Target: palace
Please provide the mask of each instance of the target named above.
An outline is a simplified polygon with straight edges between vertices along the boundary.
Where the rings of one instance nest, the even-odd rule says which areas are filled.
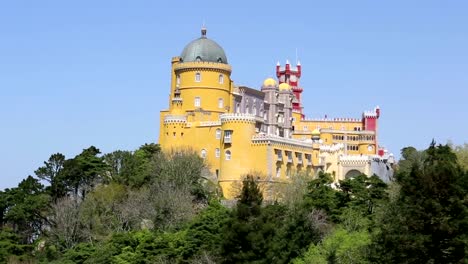
[[[225,198],[232,199],[236,197],[243,177],[248,174],[262,175],[259,180],[270,186],[280,183],[286,183],[297,173],[304,173],[313,176],[320,171],[329,172],[336,181],[362,174],[370,175],[375,174],[387,182],[392,175],[393,156],[378,145],[378,121],[381,112],[379,107],[363,113],[361,118],[334,118],[308,119],[304,116],[301,95],[304,90],[300,87],[301,67],[299,61],[295,67],[288,62],[283,66],[276,64],[276,79],[270,78],[265,80],[259,90],[234,84],[230,77],[232,70],[222,47],[206,36],[206,29],[202,28],[201,37],[190,42],[183,50],[181,55],[172,58],[169,109],[160,111],[160,128],[159,143],[164,151],[188,147],[198,152],[209,165],[213,178],[217,180]],[[274,194],[264,191],[267,199]]]

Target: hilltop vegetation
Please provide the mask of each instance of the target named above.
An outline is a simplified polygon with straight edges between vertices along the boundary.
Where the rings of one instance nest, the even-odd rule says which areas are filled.
[[[134,151],[117,151],[102,155],[96,147],[91,146],[71,159],[59,153],[53,154],[34,174],[21,181],[17,187],[0,191],[0,263],[297,263],[465,263],[468,252],[468,199],[467,146],[452,147],[433,143],[423,152],[409,147],[402,149],[402,158],[397,169],[396,180],[388,185],[375,176],[362,175],[333,184],[331,175],[320,173],[313,179],[297,174],[283,190],[284,197],[277,201],[264,201],[256,175],[246,175],[238,201],[234,206],[223,206],[218,187],[210,181],[207,167],[203,160],[191,151],[163,154],[157,144],[146,144]]]

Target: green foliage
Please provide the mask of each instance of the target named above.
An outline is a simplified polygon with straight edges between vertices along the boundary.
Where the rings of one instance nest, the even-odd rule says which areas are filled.
[[[2,193],[3,198],[4,216],[3,222],[8,224],[13,227],[13,229],[21,238],[21,243],[32,243],[37,236],[42,233],[42,227],[46,221],[45,214],[46,214],[49,201],[49,196],[44,193],[44,186],[36,179],[28,175],[16,188],[6,189],[4,193]]]
[[[117,232],[124,231],[126,226],[121,216],[121,204],[125,202],[126,194],[125,187],[116,183],[112,183],[107,185],[99,185],[91,191],[81,205],[81,216],[82,224],[90,231],[92,240],[101,240],[112,232]]]
[[[461,263],[466,257],[468,245],[468,204],[466,196],[468,192],[468,177],[467,172],[462,170],[457,163],[456,155],[452,152],[449,146],[437,145],[433,144],[425,151],[426,155],[421,167],[419,163],[414,162],[410,172],[402,171],[396,176],[400,187],[399,197],[390,203],[387,210],[380,220],[379,224],[381,231],[374,239],[372,247],[374,251],[375,262],[387,263]]]
[[[120,151],[120,150],[104,155],[104,162],[109,165],[109,176],[112,181],[134,188],[138,188],[150,182],[151,180],[151,174],[153,165],[152,162],[155,157],[160,153],[160,146],[156,144],[144,144],[139,149],[134,152],[126,151]]]
[[[61,153],[57,153],[50,156],[49,160],[44,162],[44,166],[37,169],[35,172],[36,175],[39,179],[47,181],[50,185],[47,189],[53,199],[55,200],[66,195],[66,187],[64,184],[63,180],[60,179],[60,174],[63,168],[65,160],[65,156]]]
[[[338,210],[338,204],[339,200],[336,194],[336,190],[332,189],[333,180],[330,174],[320,172],[317,178],[309,182],[308,191],[305,198],[305,205],[309,208],[315,208],[323,210],[331,219],[336,221],[340,212]]]
[[[227,221],[230,215],[228,209],[223,206],[216,200],[212,200],[209,204],[207,208],[202,211],[189,225],[187,229],[186,244],[183,255],[185,258],[189,258],[207,252],[218,255],[219,247],[225,239],[222,234],[223,228]]]
[[[73,191],[75,197],[81,196],[83,199],[87,193],[99,178],[105,179],[104,175],[108,168],[107,164],[105,164],[103,158],[97,155],[101,153],[95,146],[91,146],[75,157],[64,162],[60,175],[62,179],[66,184],[69,191]]]
[[[296,259],[292,262],[295,264],[305,264],[312,263],[323,264],[334,263],[338,264],[359,263],[368,263],[367,258],[367,247],[371,241],[369,233],[364,230],[350,232],[342,228],[338,227],[318,245],[312,244],[302,258]]]
[[[343,180],[339,182],[340,192],[336,192],[336,195],[339,201],[339,207],[342,208],[346,207],[353,208],[353,210],[357,210],[364,215],[370,215],[375,211],[376,203],[388,198],[386,193],[387,185],[375,175],[369,177],[363,174],[362,174],[355,177]]]
[[[461,165],[464,170],[468,170],[468,143],[464,143],[463,145],[455,146],[452,147],[453,150],[456,155],[460,165]]]
[[[12,230],[8,228],[2,228],[0,231],[0,263],[6,262],[10,256],[17,256],[17,259],[21,260],[30,259],[31,257],[30,253],[32,249],[32,245],[20,243],[22,239]]]

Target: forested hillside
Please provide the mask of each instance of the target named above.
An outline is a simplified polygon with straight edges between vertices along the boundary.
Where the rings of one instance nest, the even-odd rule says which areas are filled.
[[[265,201],[262,196],[263,184],[256,182],[257,175],[246,175],[237,202],[229,204],[223,200],[216,184],[212,182],[205,161],[189,150],[163,154],[157,144],[146,144],[134,151],[119,151],[103,154],[93,145],[74,157],[66,157],[60,153],[52,154],[42,167],[19,183],[17,187],[0,191],[0,263],[281,263],[467,263],[468,247],[468,146],[432,145],[422,152],[410,147],[403,148],[394,183],[386,184],[375,176],[362,175],[334,184],[331,175],[321,173],[313,179],[300,174],[291,177],[291,183],[278,189],[284,195],[276,201]]]

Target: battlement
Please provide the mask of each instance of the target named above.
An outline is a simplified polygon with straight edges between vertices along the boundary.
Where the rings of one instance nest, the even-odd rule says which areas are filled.
[[[175,123],[186,123],[187,121],[187,117],[184,115],[168,115],[164,116],[164,124]]]
[[[286,145],[290,145],[308,148],[312,148],[312,143],[311,141],[307,141],[294,139],[286,138],[274,135],[261,133],[252,137],[252,141],[255,143],[265,142],[272,143],[276,143]]]
[[[228,113],[220,115],[220,116],[221,123],[223,124],[227,122],[239,121],[244,122],[255,123],[256,119],[256,116],[252,114],[238,113]]]
[[[325,152],[332,153],[337,152],[341,150],[344,150],[344,144],[340,143],[336,144],[328,145],[322,145],[320,146],[320,150],[321,152]]]

